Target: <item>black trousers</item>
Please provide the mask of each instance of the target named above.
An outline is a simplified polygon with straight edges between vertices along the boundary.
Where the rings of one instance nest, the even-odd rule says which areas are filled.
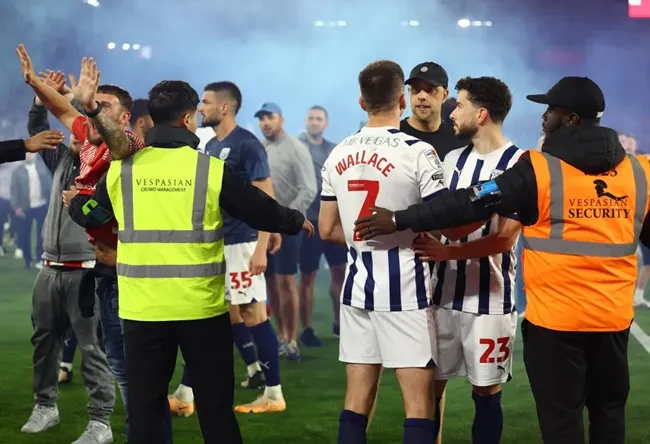
[[[161,432],[160,420],[168,407],[168,386],[175,369],[178,348],[180,347],[185,362],[191,374],[199,421],[205,444],[241,444],[242,440],[238,424],[233,411],[234,397],[234,373],[233,340],[229,313],[217,317],[193,321],[147,322],[124,320],[124,338],[128,386],[129,444],[159,444],[164,442]]]
[[[594,444],[625,444],[625,408],[630,386],[627,353],[630,328],[617,332],[562,332],[539,327],[524,319],[522,326],[522,335],[524,347],[524,361],[536,405],[538,418],[544,444],[583,444],[585,440],[583,412],[585,405],[589,413],[589,443]]]
[[[4,235],[4,226],[5,222],[9,222],[11,219],[11,214],[13,213],[10,201],[0,198],[0,247],[2,247]]]

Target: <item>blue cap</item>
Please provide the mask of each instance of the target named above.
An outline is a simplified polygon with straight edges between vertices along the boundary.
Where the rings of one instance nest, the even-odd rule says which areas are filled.
[[[261,115],[266,113],[268,114],[277,113],[282,116],[282,112],[280,108],[276,103],[268,102],[264,103],[261,107],[254,115],[255,118],[259,118]]]

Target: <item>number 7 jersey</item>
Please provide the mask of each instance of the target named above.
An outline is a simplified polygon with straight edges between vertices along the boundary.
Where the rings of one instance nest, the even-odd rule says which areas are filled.
[[[357,133],[345,139],[333,149],[322,170],[322,201],[337,201],[341,220],[349,252],[346,275],[341,296],[341,304],[372,311],[403,311],[423,309],[431,304],[430,269],[415,256],[411,245],[416,234],[409,230],[378,237],[370,241],[362,241],[353,231],[355,219],[372,215],[370,208],[377,206],[396,211],[427,200],[446,189],[443,166],[433,146],[391,127],[364,127]]]

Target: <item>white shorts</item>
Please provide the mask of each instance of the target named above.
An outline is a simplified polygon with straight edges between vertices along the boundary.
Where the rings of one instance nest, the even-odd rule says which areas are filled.
[[[341,304],[340,319],[340,335],[339,360],[346,363],[357,364],[381,364],[387,368],[422,368],[436,365],[436,336],[432,308],[419,310],[396,312],[387,312],[369,311]]]
[[[224,246],[224,253],[226,264],[226,299],[233,305],[241,305],[256,302],[266,301],[266,285],[265,278],[263,273],[256,276],[251,276],[249,270],[249,265],[250,259],[256,247],[257,242],[250,242]]]
[[[447,380],[455,377],[466,376],[472,385],[482,387],[505,383],[510,379],[512,370],[512,362],[517,323],[517,313],[499,315],[481,315],[442,308],[435,308],[434,313],[437,336],[439,362],[436,378],[440,380]]]

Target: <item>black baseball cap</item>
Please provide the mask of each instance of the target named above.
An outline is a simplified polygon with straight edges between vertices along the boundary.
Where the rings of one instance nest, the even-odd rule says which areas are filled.
[[[406,81],[405,84],[409,85],[412,81],[417,79],[425,81],[436,87],[441,86],[447,89],[448,87],[448,75],[444,68],[439,64],[432,62],[425,62],[419,64],[412,69],[409,77]]]
[[[545,94],[528,95],[527,99],[533,102],[547,105],[560,107],[586,118],[601,118],[605,109],[605,100],[603,92],[597,84],[592,80],[586,77],[564,77],[557,83]]]

